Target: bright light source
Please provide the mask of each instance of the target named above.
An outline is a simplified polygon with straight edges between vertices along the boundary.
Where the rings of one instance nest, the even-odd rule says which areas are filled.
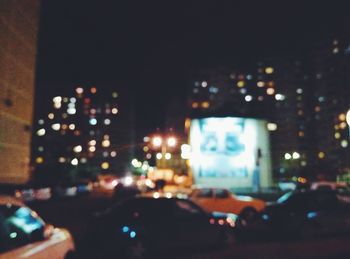
[[[52,126],[51,126],[53,130],[57,131],[60,130],[61,125],[58,123],[54,123],[56,124],[52,124]]]
[[[129,186],[133,184],[133,178],[130,176],[126,176],[124,179],[124,184],[125,186]]]
[[[105,147],[109,147],[110,145],[110,141],[107,139],[106,139],[102,141],[102,146]]]
[[[57,96],[53,98],[53,102],[56,103],[61,103],[62,101],[62,97],[61,96]]]
[[[172,156],[171,155],[170,153],[166,153],[165,155],[165,159],[168,160],[170,160]]]
[[[273,95],[275,93],[275,89],[273,88],[268,88],[267,87],[266,92],[268,95]]]
[[[39,136],[44,136],[46,132],[47,131],[43,128],[41,129],[40,129],[35,133]]]
[[[96,144],[96,140],[91,140],[91,142],[90,140],[88,144],[92,146],[95,146]]]
[[[175,147],[177,143],[177,141],[175,137],[170,137],[167,139],[167,143],[169,147]]]
[[[284,157],[286,160],[290,160],[292,157],[292,155],[288,153],[285,153]]]
[[[118,93],[117,92],[113,92],[112,95],[113,98],[117,98],[118,97]]]
[[[71,115],[76,114],[76,109],[71,107],[67,109],[67,113]]]
[[[190,159],[191,150],[191,146],[187,144],[183,144],[182,146],[181,144],[181,158],[184,159]]]
[[[300,154],[297,152],[293,152],[292,157],[294,159],[299,159],[300,158]]]
[[[146,136],[143,138],[144,143],[145,142],[149,142],[150,141],[150,137]]]
[[[275,123],[267,123],[267,129],[270,131],[276,131],[277,129],[277,124]]]
[[[346,114],[346,121],[350,128],[350,108]]]
[[[66,158],[62,157],[59,157],[58,161],[61,163],[62,163],[66,162]]]
[[[113,114],[117,114],[118,113],[118,109],[116,108],[112,108],[112,110],[111,110]]]
[[[158,199],[160,196],[159,192],[154,192],[153,194],[153,198]]]
[[[52,120],[53,118],[54,120],[54,114],[53,113],[49,113],[48,116],[48,118]]]
[[[70,97],[70,102],[74,104],[76,103],[76,98],[72,97],[71,99]]]
[[[75,130],[75,124],[70,124],[69,127],[70,130]]]
[[[58,109],[61,108],[61,102],[55,102],[54,104],[54,108]]]
[[[252,101],[253,97],[250,95],[246,95],[245,97],[245,101],[248,102]]]
[[[302,94],[303,93],[303,89],[302,88],[298,88],[296,91],[297,94]]]
[[[158,136],[156,138],[155,136],[152,140],[152,145],[155,147],[160,147],[162,144],[162,138]]]
[[[110,154],[111,157],[116,157],[117,153],[116,151],[112,151]]]
[[[97,124],[97,120],[95,118],[91,118],[89,121],[90,125],[96,125]]]
[[[83,157],[83,158],[80,159],[80,162],[84,164],[85,163],[87,162],[87,159]]]
[[[279,94],[279,93],[275,95],[275,99],[278,101],[282,101],[285,100],[285,96],[283,94]]]
[[[96,151],[96,147],[94,146],[90,146],[89,149],[90,152],[95,152]]]
[[[37,157],[36,160],[37,165],[38,164],[42,164],[44,161],[43,157]]]
[[[78,145],[74,147],[73,150],[75,153],[80,153],[82,150],[82,146],[80,145]]]
[[[265,73],[268,74],[272,74],[274,71],[275,70],[271,67],[266,67],[265,69]]]
[[[107,118],[107,119],[104,120],[104,124],[106,125],[110,125],[111,124],[111,120]]]
[[[325,153],[321,151],[321,152],[318,153],[318,157],[321,159],[325,158]]]
[[[38,120],[38,124],[41,125],[45,124],[44,123],[44,121],[45,120],[42,119]]]
[[[84,92],[83,88],[79,87],[77,88],[76,89],[76,93],[78,94],[82,94]]]
[[[162,154],[161,153],[157,153],[156,156],[156,157],[158,160],[162,159]]]
[[[265,85],[266,84],[262,81],[258,81],[260,82],[257,82],[257,86],[260,87],[264,87]]]
[[[71,162],[71,164],[75,166],[78,165],[79,162],[77,158],[74,158]]]
[[[346,140],[342,140],[341,143],[341,147],[345,148],[348,147],[348,141]]]
[[[97,88],[96,87],[92,87],[90,90],[91,93],[94,94],[97,92]]]
[[[103,162],[101,165],[101,167],[102,169],[107,170],[109,167],[109,163],[107,162]]]
[[[205,109],[209,108],[210,104],[208,101],[204,101],[206,102],[202,102],[201,107]]]
[[[203,88],[207,87],[208,83],[205,81],[204,80],[201,84],[201,85]]]

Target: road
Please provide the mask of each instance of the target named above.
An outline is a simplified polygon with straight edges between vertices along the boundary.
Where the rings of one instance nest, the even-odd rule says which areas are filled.
[[[331,238],[299,242],[261,242],[239,243],[229,248],[217,250],[203,250],[186,254],[174,255],[167,255],[162,258],[178,259],[179,258],[194,259],[233,258],[325,258],[350,258],[350,236]],[[64,227],[69,229],[73,235],[78,249],[83,249],[84,245],[83,240],[87,225],[89,219],[94,212],[102,210],[113,204],[113,201],[107,193],[95,192],[88,196],[75,197],[70,199],[62,200],[56,200],[29,204],[29,206],[36,210],[43,218],[47,222],[59,227]]]

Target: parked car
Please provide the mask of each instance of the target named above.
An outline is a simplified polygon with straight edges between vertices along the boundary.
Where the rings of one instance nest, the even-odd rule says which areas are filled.
[[[152,256],[149,258],[155,258],[164,252],[171,253],[179,251],[183,248],[230,244],[234,244],[234,227],[237,216],[232,214],[218,213],[208,213],[192,202],[188,200],[173,198],[172,199],[162,198],[157,199],[145,197],[138,197],[122,201],[112,208],[95,216],[88,229],[90,232],[85,236],[88,238],[86,247],[91,248],[91,250],[86,251],[88,258],[89,254],[93,258],[110,258],[118,254],[120,258],[143,258],[147,256]]]
[[[34,192],[34,196],[36,201],[45,201],[51,199],[52,195],[52,189],[50,187],[46,186],[33,186]]]
[[[33,187],[28,185],[19,185],[21,186],[17,186],[14,195],[15,193],[15,197],[25,202],[30,202],[35,200],[35,192]]]
[[[75,248],[71,234],[67,230],[63,229],[55,228],[51,225],[46,223],[33,211],[17,199],[9,196],[0,196],[0,259],[8,259],[25,258],[32,259],[42,258],[59,259],[68,258],[73,255]]]
[[[265,226],[264,230],[269,232],[272,234],[282,234],[282,236],[289,236],[305,238],[309,238],[319,236],[325,234],[333,234],[343,232],[349,233],[350,229],[350,204],[342,201],[338,197],[337,192],[332,190],[307,190],[305,191],[296,191],[287,193],[284,195],[275,203],[267,205],[265,209],[261,213],[261,223]]]
[[[77,189],[77,195],[90,194],[88,193],[92,192],[93,188],[93,183],[89,181],[80,181],[75,184]]]
[[[246,196],[240,196],[232,194],[229,190],[221,188],[196,188],[190,195],[190,199],[202,207],[209,211],[219,211],[229,213],[233,213],[239,215],[247,220],[249,220],[257,215],[258,212],[265,208],[265,201]]]
[[[53,196],[56,198],[66,198],[75,197],[77,194],[77,188],[74,184],[70,183],[61,183],[51,189],[53,189]]]

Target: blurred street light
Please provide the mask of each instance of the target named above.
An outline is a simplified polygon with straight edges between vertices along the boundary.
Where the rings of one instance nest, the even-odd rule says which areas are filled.
[[[350,137],[350,109],[349,109],[346,114],[346,121],[348,125],[349,131],[349,139]]]

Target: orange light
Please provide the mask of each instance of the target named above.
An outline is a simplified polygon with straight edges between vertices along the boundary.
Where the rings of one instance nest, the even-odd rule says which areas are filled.
[[[92,87],[90,90],[92,94],[95,94],[97,91],[96,87]]]

